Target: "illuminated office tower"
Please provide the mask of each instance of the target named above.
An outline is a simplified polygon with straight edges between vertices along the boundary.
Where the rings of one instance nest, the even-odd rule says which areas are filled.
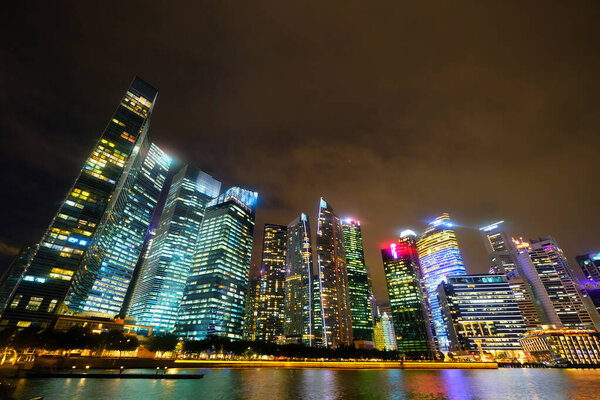
[[[46,326],[53,317],[64,300],[75,272],[80,268],[83,254],[96,251],[90,245],[99,229],[104,230],[110,220],[121,217],[124,206],[120,192],[131,190],[131,170],[139,161],[138,155],[148,134],[149,120],[158,91],[139,78],[135,78],[128,89],[80,172],[40,242],[38,250],[32,260],[25,275],[12,295],[9,306],[2,315],[2,324],[23,327],[35,322]],[[93,270],[99,269],[99,265],[84,265]],[[99,249],[104,252],[103,243],[94,243],[103,246]]]
[[[490,270],[490,274],[508,274],[516,269],[518,252],[511,238],[505,231],[501,229],[501,224],[505,221],[500,221],[493,224],[480,228],[484,241],[485,246],[490,258],[491,265]]]
[[[344,245],[344,237],[340,220],[334,213],[332,207],[321,197],[319,207],[316,245],[321,295],[321,302],[323,326],[323,344],[327,347],[349,346],[353,344],[352,325],[347,270]]]
[[[258,194],[238,187],[233,187],[208,203],[200,229],[199,239],[180,307],[175,332],[180,337],[199,341],[210,335],[224,336],[233,339],[242,339],[242,333],[246,298],[248,291],[248,283],[254,228],[255,210]]]
[[[141,268],[132,296],[131,306],[127,314],[135,317],[138,324],[153,327],[155,333],[164,333],[173,331],[176,322],[180,303],[189,273],[202,221],[207,203],[219,195],[221,183],[192,165],[185,165],[173,176],[163,211],[147,257]]]
[[[524,271],[524,276],[530,283],[536,302],[539,306],[541,319],[545,325],[552,324],[560,328],[593,329],[598,315],[591,315],[587,308],[593,309],[593,305],[585,305],[584,301],[590,302],[588,298],[584,298],[569,274],[570,269],[565,254],[552,237],[545,237],[533,241],[527,246],[521,242],[521,253],[519,257],[520,264]]]
[[[502,228],[503,220],[490,225],[480,228],[484,241],[485,246],[490,258],[491,265],[490,270],[490,274],[503,274],[505,275],[512,290],[524,320],[526,328],[534,328],[539,327],[542,323],[541,319],[533,300],[534,295],[529,283],[522,275],[523,271],[522,267],[519,262],[519,252],[514,241]]]
[[[396,336],[393,323],[387,312],[383,312],[381,316],[375,324],[374,329],[374,335],[375,349],[383,351],[390,351],[397,350]]]
[[[30,262],[34,255],[37,249],[37,245],[25,245],[19,252],[8,268],[0,278],[0,316],[7,305],[9,299],[19,283],[26,273]]]
[[[150,224],[170,167],[171,158],[154,144],[142,143],[142,149],[138,155],[141,166],[134,166],[130,172],[132,183],[127,191],[123,189],[115,203],[123,205],[113,207],[110,216],[101,222],[91,246],[82,259],[82,266],[75,274],[65,301],[70,312],[110,317],[119,314],[123,304],[147,235]]]
[[[416,246],[415,234],[411,231],[404,231],[398,242],[393,242],[387,247],[381,250],[387,287],[390,302],[391,316],[395,331],[398,350],[410,357],[431,357],[434,352],[434,347],[432,342],[428,316],[426,295],[423,286]]]
[[[440,304],[447,328],[451,351],[485,351],[497,355],[503,352],[511,358],[518,355],[514,352],[522,350],[519,340],[526,329],[512,290],[503,275],[465,275],[461,276],[448,277],[446,282],[442,282],[438,288]]]
[[[583,276],[583,281],[581,282],[581,286],[592,302],[597,312],[600,312],[600,253],[589,253],[589,254],[577,256],[576,259],[581,269]]]
[[[284,310],[285,316],[283,330],[287,343],[302,343],[310,346],[314,345],[313,318],[313,259],[309,221],[307,215],[303,213],[287,226],[287,239],[285,255],[285,267]]]
[[[260,340],[272,342],[284,334],[285,310],[286,253],[287,239],[287,227],[281,225],[265,224],[263,236],[262,263],[260,273],[260,282],[257,307],[256,338]]]
[[[362,235],[359,221],[347,218],[342,220],[342,227],[344,239],[345,256],[347,271],[352,324],[352,333],[354,341],[373,341],[373,322],[369,300],[368,272],[365,266]]]
[[[253,341],[259,338],[256,337],[258,319],[258,307],[261,281],[260,272],[256,274],[251,271],[249,275],[248,284],[248,289],[245,303],[243,327],[243,339]]]
[[[448,351],[449,345],[445,325],[439,304],[437,293],[437,288],[440,283],[450,276],[462,275],[466,274],[465,266],[460,252],[454,230],[448,214],[444,213],[429,224],[418,240],[417,247],[424,282],[430,307],[432,322],[432,329],[441,351]]]
[[[313,294],[313,303],[312,312],[313,328],[312,328],[314,337],[315,337],[314,341],[313,346],[321,347],[323,346],[322,333],[322,318],[321,314],[322,310],[321,306],[320,283],[318,274],[314,274],[312,278]]]

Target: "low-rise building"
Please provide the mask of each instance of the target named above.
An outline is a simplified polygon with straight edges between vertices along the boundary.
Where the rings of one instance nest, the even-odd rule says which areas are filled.
[[[600,332],[592,330],[570,329],[556,329],[551,326],[543,326],[544,329],[529,331],[525,334],[521,340],[522,348],[534,361],[549,363],[557,365],[579,365],[600,364]]]

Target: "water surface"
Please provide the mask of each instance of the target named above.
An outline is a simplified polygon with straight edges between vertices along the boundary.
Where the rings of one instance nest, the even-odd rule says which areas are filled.
[[[246,399],[265,400],[291,399],[340,400],[354,399],[467,400],[506,400],[510,399],[555,400],[569,399],[588,400],[600,398],[600,370],[536,369],[464,370],[332,370],[310,369],[297,370],[279,369],[206,369],[204,379],[194,380],[149,380],[65,379],[22,379],[17,382],[18,386],[14,399],[23,400],[42,395],[45,400],[63,399],[84,400],[105,399],[134,400],[173,399],[178,400],[191,399],[214,400]],[[199,370],[179,370],[180,373],[197,373]]]

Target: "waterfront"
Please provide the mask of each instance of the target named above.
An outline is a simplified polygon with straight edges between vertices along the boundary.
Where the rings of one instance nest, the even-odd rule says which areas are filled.
[[[388,370],[258,369],[213,369],[193,370],[170,371],[178,373],[205,373],[204,379],[196,381],[139,380],[51,379],[18,379],[14,399],[22,400],[42,395],[46,400],[62,399],[85,400],[118,398],[135,400],[172,399],[180,400],[198,398],[205,400],[248,399],[270,400],[285,399],[345,399],[452,400],[500,400],[517,399],[550,400],[575,399],[581,400],[596,399],[600,390],[600,370],[576,369],[510,369],[488,370]]]

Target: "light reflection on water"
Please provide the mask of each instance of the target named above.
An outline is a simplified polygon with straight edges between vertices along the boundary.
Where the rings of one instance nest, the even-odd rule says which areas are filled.
[[[334,370],[307,369],[302,370],[280,369],[212,369],[200,371],[206,374],[201,380],[140,380],[96,379],[20,379],[14,399],[23,400],[42,395],[45,400],[64,399],[83,400],[108,399],[112,398],[138,400],[169,399],[182,400],[186,399],[219,400],[239,399],[262,400],[295,399],[344,400],[351,399],[444,400],[507,400],[511,399],[556,400],[570,399],[587,400],[600,398],[600,370],[518,369],[483,370]],[[197,373],[199,370],[170,370],[171,373]],[[151,372],[146,370],[124,372]]]

